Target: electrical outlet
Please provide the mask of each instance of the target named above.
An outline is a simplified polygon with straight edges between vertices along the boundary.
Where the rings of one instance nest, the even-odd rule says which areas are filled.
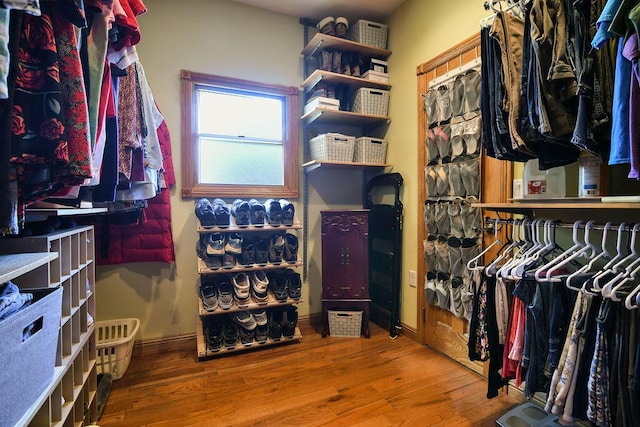
[[[416,287],[417,275],[416,271],[413,270],[409,270],[409,286],[414,288]]]

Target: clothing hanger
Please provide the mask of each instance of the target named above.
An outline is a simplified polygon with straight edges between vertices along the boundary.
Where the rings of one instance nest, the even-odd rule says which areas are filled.
[[[593,295],[597,295],[586,288],[589,281],[585,281],[582,286],[583,287],[578,288],[572,285],[572,281],[574,281],[577,276],[587,274],[592,270],[596,262],[603,258],[609,260],[611,256],[606,246],[608,233],[612,226],[611,222],[607,222],[603,229],[600,252],[595,256],[591,258],[589,262],[575,272],[569,275],[566,280],[566,285],[569,289],[578,290],[586,294]]]
[[[625,301],[625,307],[630,310],[638,308],[640,304],[640,300],[639,302],[638,297],[640,294],[640,283],[626,296]],[[633,302],[635,299],[635,305]]]
[[[624,257],[623,253],[622,242],[622,236],[624,232],[628,229],[628,225],[624,222],[618,226],[618,230],[616,244],[616,253],[602,268],[599,272],[594,275],[593,282],[593,290],[597,291],[601,291],[600,280],[611,272],[611,268]]]
[[[532,223],[529,219],[524,219],[521,224],[521,228],[523,240],[520,240],[520,244],[516,247],[511,257],[500,267],[495,275],[503,278],[510,279],[511,277],[509,273],[511,268],[518,264],[524,254],[527,253],[533,243],[533,240],[527,237],[532,237],[532,232],[528,230]]]
[[[573,230],[572,237],[574,245],[569,248],[558,255],[545,264],[537,268],[534,274],[536,281],[550,280],[552,273],[555,269],[553,267],[565,258],[583,247],[583,243],[578,240],[578,230],[583,223],[583,220],[576,220],[573,225]]]
[[[498,244],[503,244],[498,234],[499,229],[498,227],[500,219],[496,218],[494,225],[494,236],[495,240],[476,256],[467,262],[467,268],[470,270],[474,270],[478,268],[478,263],[481,258],[493,247]]]
[[[607,283],[601,288],[601,292],[604,297],[609,297],[615,301],[619,301],[613,293],[621,287],[615,284],[628,277],[632,271],[635,271],[635,267],[640,264],[640,258],[636,249],[636,236],[639,229],[640,231],[640,224],[634,224],[631,235],[630,251],[628,255],[611,267],[610,272],[613,273],[617,273],[617,275],[607,281]],[[619,270],[624,267],[624,270]],[[626,267],[623,266],[627,263]]]
[[[553,266],[553,270],[558,270],[565,266],[569,263],[574,261],[577,258],[583,256],[589,258],[594,258],[597,252],[597,248],[590,242],[589,238],[590,232],[595,221],[591,220],[585,225],[584,240],[583,246],[572,253],[568,256],[561,260]],[[547,279],[553,281],[561,281],[558,279],[554,279],[550,278],[551,271],[548,269],[546,276]],[[582,243],[574,241],[578,246]],[[574,233],[576,231],[574,223]]]
[[[534,245],[527,253],[523,255],[522,260],[515,267],[511,269],[511,277],[515,280],[521,279],[525,273],[526,268],[528,267],[539,258],[542,253],[552,245],[550,231],[550,226],[556,221],[550,220],[544,220],[543,227],[539,227],[543,220],[536,222],[534,220]],[[540,235],[541,231],[542,229],[542,238]]]
[[[509,242],[498,252],[498,256],[493,260],[489,264],[485,269],[485,274],[489,277],[496,275],[500,265],[505,259],[509,259],[509,257],[518,246],[519,244],[519,233],[522,222],[519,218],[512,221],[511,230],[511,237]],[[518,233],[518,236],[515,234]]]
[[[622,300],[617,293],[619,290],[623,290],[625,284],[635,280],[638,273],[640,273],[640,265],[638,265],[634,270],[630,272],[628,276],[624,277],[624,279],[610,290],[605,290],[605,288],[609,283],[603,287],[602,293],[604,297],[607,297],[614,301],[618,302]],[[625,300],[626,303],[626,297]]]

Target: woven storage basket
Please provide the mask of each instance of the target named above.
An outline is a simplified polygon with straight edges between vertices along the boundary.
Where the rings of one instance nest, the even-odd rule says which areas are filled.
[[[96,338],[96,343],[97,373],[111,373],[113,381],[122,378],[128,368],[131,357],[135,336],[139,328],[140,321],[136,318],[127,318],[114,320],[96,322],[95,334]]]
[[[330,335],[333,337],[360,337],[362,322],[362,311],[338,311],[328,310],[328,315]]]
[[[357,113],[364,114],[382,116],[388,116],[388,108],[390,93],[388,90],[383,90],[368,88],[359,88],[356,93],[352,111]]]
[[[313,160],[322,161],[353,162],[353,160],[355,137],[336,133],[329,133],[316,136],[309,141],[310,147],[310,155]]]
[[[366,137],[355,138],[354,158],[354,162],[361,163],[365,163],[384,164],[386,160],[387,143],[382,139]]]
[[[386,49],[387,45],[388,27],[387,25],[365,20],[359,20],[351,26],[348,32],[348,38],[353,41],[366,45],[381,49]]]

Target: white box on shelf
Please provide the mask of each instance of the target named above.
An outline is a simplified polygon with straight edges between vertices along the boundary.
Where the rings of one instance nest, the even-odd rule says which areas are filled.
[[[367,80],[384,83],[388,83],[389,81],[389,77],[388,73],[379,72],[377,71],[369,70],[363,74],[363,78]]]
[[[304,114],[307,114],[317,108],[322,108],[334,110],[339,110],[340,104],[339,99],[323,97],[315,97],[310,100],[305,104],[304,109]]]
[[[371,71],[375,71],[381,73],[388,73],[388,62],[385,60],[378,59],[374,58],[371,58],[369,62],[369,70]]]

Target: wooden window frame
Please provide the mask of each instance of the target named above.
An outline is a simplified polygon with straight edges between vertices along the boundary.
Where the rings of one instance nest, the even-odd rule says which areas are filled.
[[[298,171],[299,167],[298,150],[298,99],[299,91],[297,87],[267,84],[245,80],[181,70],[182,96],[181,102],[182,116],[181,133],[182,196],[186,198],[198,198],[202,197],[213,198],[218,197],[293,198],[298,197]],[[196,85],[207,85],[280,96],[286,99],[285,129],[284,152],[284,180],[283,185],[259,185],[213,184],[200,182],[198,174],[197,160],[199,155],[197,125]]]

